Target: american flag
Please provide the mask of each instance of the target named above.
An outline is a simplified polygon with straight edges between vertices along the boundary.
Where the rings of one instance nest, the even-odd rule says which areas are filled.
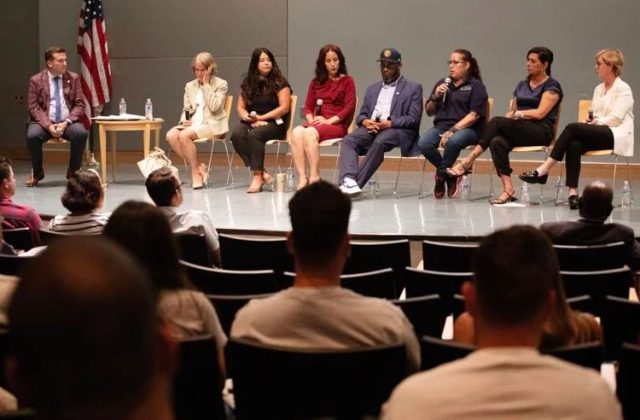
[[[102,5],[102,0],[84,0],[80,12],[77,45],[77,49],[81,59],[81,82],[83,93],[85,97],[85,108],[86,118],[83,122],[88,129],[90,125],[90,119],[94,110],[100,112],[103,105],[109,102],[112,89],[112,85],[105,20]]]

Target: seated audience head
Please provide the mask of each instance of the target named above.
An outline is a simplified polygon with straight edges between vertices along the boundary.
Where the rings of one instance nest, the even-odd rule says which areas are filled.
[[[530,226],[514,226],[507,229],[497,231],[485,238],[480,244],[473,257],[474,279],[472,283],[465,283],[463,290],[469,311],[474,317],[478,342],[482,345],[482,334],[497,329],[523,328],[532,333],[539,342],[543,326],[551,314],[556,296],[556,290],[560,281],[559,266],[556,255],[551,243],[545,234]]]
[[[311,184],[296,193],[289,203],[289,211],[291,220],[292,230],[289,236],[289,248],[294,257],[297,268],[314,271],[321,270],[332,265],[338,269],[340,274],[349,252],[349,243],[348,226],[351,207],[351,200],[335,186],[325,181],[320,181]]]
[[[455,81],[468,79],[469,77],[473,77],[481,81],[482,79],[478,63],[476,59],[471,52],[465,49],[457,49],[452,52],[448,61],[449,69],[449,76]]]
[[[579,199],[579,211],[581,218],[604,221],[609,217],[613,209],[613,191],[611,187],[604,182],[598,180],[590,183],[584,189],[582,195]]]
[[[611,67],[611,69],[616,76],[620,76],[622,72],[624,64],[624,56],[621,50],[614,48],[607,48],[599,51],[596,55],[596,66],[600,63]]]
[[[551,68],[554,58],[553,52],[549,48],[541,46],[530,48],[530,50],[526,53],[527,61],[528,77],[530,78],[536,76],[543,71],[547,76],[551,76]]]
[[[318,83],[323,83],[329,79],[329,77],[335,77],[348,74],[346,64],[346,60],[342,51],[339,46],[332,44],[327,44],[320,49],[316,62],[315,76]]]
[[[129,200],[123,203],[113,212],[104,230],[103,234],[128,250],[137,260],[149,275],[157,292],[167,289],[179,289],[185,287],[186,279],[179,262],[177,245],[167,218],[160,209],[146,202]]]
[[[171,169],[166,167],[153,171],[147,178],[145,184],[148,194],[157,207],[170,206],[178,207],[182,203],[183,199],[180,183]]]
[[[15,178],[12,166],[12,162],[9,158],[4,156],[0,156],[0,198],[11,198],[15,193]]]
[[[156,318],[155,302],[150,282],[131,256],[110,241],[96,236],[58,240],[25,268],[9,307],[13,353],[9,367],[9,372],[21,403],[36,410],[40,418],[83,420],[130,418],[133,412],[140,414],[161,406],[169,407],[170,392],[175,350]]]
[[[62,205],[73,214],[79,214],[91,212],[102,207],[104,200],[104,193],[101,180],[98,174],[95,170],[80,170],[72,174],[68,179],[66,188],[61,198]]]

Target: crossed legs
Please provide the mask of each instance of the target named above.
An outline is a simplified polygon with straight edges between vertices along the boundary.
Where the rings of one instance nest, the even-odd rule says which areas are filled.
[[[293,131],[291,147],[294,161],[298,177],[298,182],[297,189],[301,189],[310,182],[312,183],[320,180],[319,167],[319,133],[315,128],[309,127],[298,126]],[[309,166],[309,179],[306,175],[306,165],[307,161]]]
[[[199,164],[197,158],[197,153],[195,145],[193,141],[197,139],[198,135],[194,130],[187,128],[180,130],[174,127],[167,132],[166,139],[172,149],[177,153],[179,157],[185,160],[190,167],[192,180],[192,187],[195,189],[202,188],[206,182],[208,177],[204,164]]]

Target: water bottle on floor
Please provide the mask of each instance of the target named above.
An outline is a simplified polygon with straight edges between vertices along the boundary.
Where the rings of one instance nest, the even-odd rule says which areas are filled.
[[[150,98],[149,97],[146,101],[145,106],[145,119],[149,120],[153,120],[153,107],[152,102]]]
[[[120,102],[119,103],[119,115],[123,115],[127,113],[127,106],[126,102],[124,98],[121,98]]]
[[[621,208],[630,208],[632,204],[631,193],[629,182],[625,180],[624,183],[622,190],[621,201]]]
[[[469,179],[467,175],[463,175],[463,177],[460,184],[460,198],[464,200],[468,199],[470,192],[471,185]]]
[[[286,172],[286,190],[289,192],[295,192],[296,190],[295,177],[293,168],[289,167]]]
[[[526,206],[530,205],[530,196],[529,192],[530,190],[530,186],[528,183],[524,182],[522,183],[521,192],[521,198],[520,200],[522,204]]]
[[[378,190],[378,184],[375,178],[376,177],[371,177],[367,183],[365,188],[368,194],[372,195],[370,196],[375,196]]]

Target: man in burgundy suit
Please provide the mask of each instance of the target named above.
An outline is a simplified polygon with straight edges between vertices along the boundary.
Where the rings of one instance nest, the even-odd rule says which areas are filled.
[[[71,142],[69,165],[67,171],[67,178],[80,168],[88,132],[79,120],[85,113],[84,109],[85,105],[79,75],[67,70],[67,58],[65,50],[59,47],[50,47],[45,51],[44,56],[47,68],[31,77],[29,82],[28,103],[30,119],[27,125],[27,145],[32,161],[32,174],[26,178],[26,186],[35,187],[44,177],[42,150],[42,144],[52,138],[64,138]]]

